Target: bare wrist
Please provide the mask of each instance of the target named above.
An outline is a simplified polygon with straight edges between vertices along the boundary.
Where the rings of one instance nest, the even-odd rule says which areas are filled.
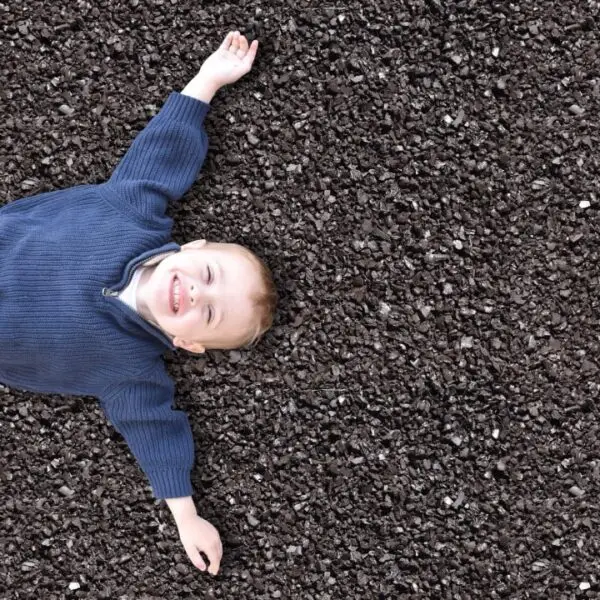
[[[189,96],[209,104],[220,87],[206,77],[200,72],[188,83],[180,94]]]
[[[187,497],[169,498],[165,500],[170,510],[177,525],[186,520],[192,517],[196,517],[197,513],[195,505],[191,496]]]

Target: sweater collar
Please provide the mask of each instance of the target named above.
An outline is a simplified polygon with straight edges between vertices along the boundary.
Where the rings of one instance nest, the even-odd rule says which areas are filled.
[[[133,274],[135,269],[141,266],[151,266],[156,264],[169,255],[180,251],[180,246],[172,241],[160,247],[150,250],[136,257],[129,261],[124,270],[122,278],[119,282],[113,289],[120,291],[124,289],[129,283]]]
[[[139,267],[155,265],[167,256],[180,251],[180,246],[174,242],[170,242],[158,248],[146,252],[129,261],[124,270],[122,278],[117,285],[113,286],[112,290],[117,291],[123,290],[130,282],[135,269]],[[171,338],[164,333],[161,329],[146,320],[130,307],[120,300],[118,302],[110,303],[113,308],[118,307],[119,312],[130,321],[133,321],[145,331],[160,341],[172,350],[176,349],[172,342]]]

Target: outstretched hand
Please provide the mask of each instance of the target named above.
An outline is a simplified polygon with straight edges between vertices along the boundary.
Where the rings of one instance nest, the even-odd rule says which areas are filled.
[[[257,52],[258,43],[255,39],[250,45],[245,37],[238,31],[228,33],[220,47],[206,59],[201,68],[199,74],[204,76],[218,88],[235,82],[250,71]]]
[[[245,36],[241,35],[239,31],[228,32],[220,47],[205,60],[198,73],[186,86],[181,93],[209,103],[220,87],[233,83],[250,71],[258,49],[258,41],[254,40],[250,45]]]
[[[212,524],[198,516],[194,515],[185,519],[178,524],[180,539],[189,559],[200,571],[207,571],[213,575],[218,574],[223,551],[222,545],[218,531]],[[209,565],[207,565],[201,554],[205,554],[209,561]]]

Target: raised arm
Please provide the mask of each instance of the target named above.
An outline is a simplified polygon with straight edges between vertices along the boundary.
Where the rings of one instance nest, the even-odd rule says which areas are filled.
[[[203,122],[214,94],[223,86],[235,82],[250,70],[256,54],[258,41],[249,45],[245,37],[236,32],[230,32],[217,50],[206,59],[197,75],[185,87],[181,93],[172,92],[161,110],[136,138],[105,185],[107,193],[119,197],[145,218],[163,217],[169,202],[180,199],[194,182],[206,156],[208,141]]]
[[[161,110],[138,135],[110,178],[105,185],[106,192],[142,216],[149,219],[164,216],[169,201],[178,201],[194,182],[204,161],[208,146],[208,139],[203,126],[204,117],[209,109],[208,105],[177,93],[172,93]]]

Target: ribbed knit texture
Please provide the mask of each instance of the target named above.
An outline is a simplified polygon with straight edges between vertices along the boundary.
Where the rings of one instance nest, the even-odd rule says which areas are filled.
[[[164,214],[169,201],[179,200],[195,180],[206,155],[207,137],[202,125],[209,105],[173,92],[156,118],[139,134],[107,183],[99,185],[85,185],[14,201],[0,209],[0,380],[10,386],[41,392],[94,396],[98,398],[109,420],[124,437],[150,481],[155,495],[160,498],[192,495],[190,473],[194,459],[192,433],[185,413],[173,409],[174,386],[164,367],[162,353],[171,346],[170,340],[117,298],[102,294],[104,289],[121,290],[135,266],[161,252],[179,250],[171,241],[172,220]]]

